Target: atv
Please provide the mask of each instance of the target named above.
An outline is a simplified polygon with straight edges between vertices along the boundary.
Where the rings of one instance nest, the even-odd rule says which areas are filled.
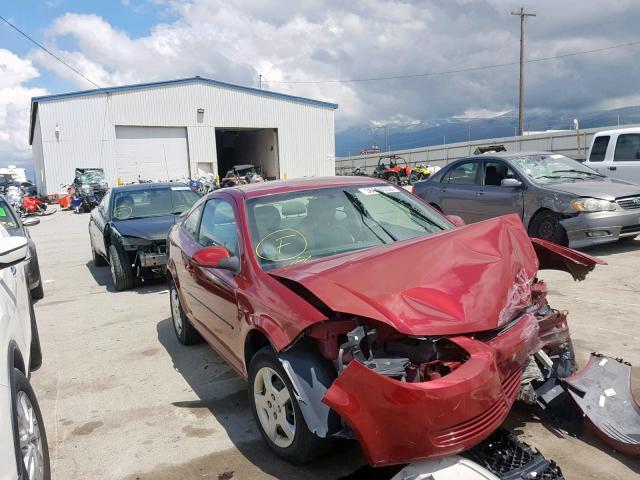
[[[425,166],[421,164],[413,167],[409,179],[409,183],[413,184],[421,180],[427,179],[431,175],[436,172],[439,168],[429,165]]]
[[[383,179],[397,185],[407,184],[411,184],[411,174],[412,170],[403,157],[393,154],[379,157],[378,163],[373,173],[372,177]],[[384,161],[388,160],[388,166]]]

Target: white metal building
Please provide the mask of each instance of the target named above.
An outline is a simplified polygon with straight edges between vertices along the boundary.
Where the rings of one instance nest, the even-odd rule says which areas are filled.
[[[308,176],[333,175],[335,171],[334,104],[262,90],[224,83],[199,77],[92,90],[32,98],[30,134],[37,187],[40,195],[58,192],[73,180],[76,167],[102,167],[110,185],[115,185],[119,179],[126,183],[139,180],[162,180],[195,177],[208,173],[223,176],[232,165],[253,164],[260,167],[264,176],[270,178],[292,178]]]

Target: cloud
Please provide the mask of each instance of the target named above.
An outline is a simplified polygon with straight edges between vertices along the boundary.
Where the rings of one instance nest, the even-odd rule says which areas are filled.
[[[460,115],[454,115],[452,118],[462,120],[485,119],[497,118],[513,112],[511,109],[505,110],[476,109],[475,109],[467,109]]]
[[[31,61],[21,58],[10,51],[5,49],[0,49],[0,157],[3,165],[11,163],[23,164],[28,163],[31,157],[31,152],[28,142],[30,99],[33,96],[43,95],[47,93],[46,89],[25,86],[26,83],[38,77],[39,73]]]
[[[518,20],[510,15],[513,2],[504,0],[465,0],[412,2],[399,0],[361,0],[354,2],[310,0],[278,0],[266,3],[258,0],[172,0],[151,2],[175,21],[157,24],[148,35],[135,38],[96,15],[67,13],[55,19],[47,31],[46,40],[63,58],[102,86],[200,75],[256,87],[259,73],[270,90],[333,101],[341,105],[336,117],[338,128],[403,117],[428,123],[428,119],[490,115],[515,109],[517,104],[518,66],[449,75],[442,75],[376,82],[326,83],[279,83],[285,81],[307,82],[322,79],[360,79],[430,72],[518,61]],[[527,109],[564,112],[596,108],[610,97],[629,98],[638,88],[632,79],[640,77],[640,48],[630,48],[527,65]],[[555,2],[546,0],[530,4],[538,16],[527,20],[527,57],[532,58],[559,55],[633,40],[640,6],[631,0],[616,1],[603,12],[600,0]],[[87,82],[42,53],[36,51],[30,56],[36,64],[86,89]]]

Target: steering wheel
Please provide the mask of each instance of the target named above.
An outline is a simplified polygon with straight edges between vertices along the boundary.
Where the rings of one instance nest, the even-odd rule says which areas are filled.
[[[128,205],[120,205],[114,209],[114,213],[113,214],[115,218],[120,219],[125,219],[131,217],[133,212],[132,207]]]

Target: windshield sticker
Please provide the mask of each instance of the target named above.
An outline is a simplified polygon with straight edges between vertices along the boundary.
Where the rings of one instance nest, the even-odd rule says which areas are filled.
[[[184,186],[179,186],[175,187],[171,187],[171,190],[175,191],[179,191],[190,190],[190,187]]]
[[[3,217],[7,216],[5,209],[2,207],[0,207],[0,216]]]
[[[387,193],[395,193],[399,191],[397,188],[391,185],[384,185],[380,186],[368,187],[359,188],[358,191],[365,195],[374,195],[380,192]]]
[[[282,262],[294,260],[304,254],[308,247],[308,242],[305,236],[297,230],[288,228],[290,229],[283,229],[272,232],[267,235],[256,245],[255,250],[256,256],[261,259],[273,262]]]

